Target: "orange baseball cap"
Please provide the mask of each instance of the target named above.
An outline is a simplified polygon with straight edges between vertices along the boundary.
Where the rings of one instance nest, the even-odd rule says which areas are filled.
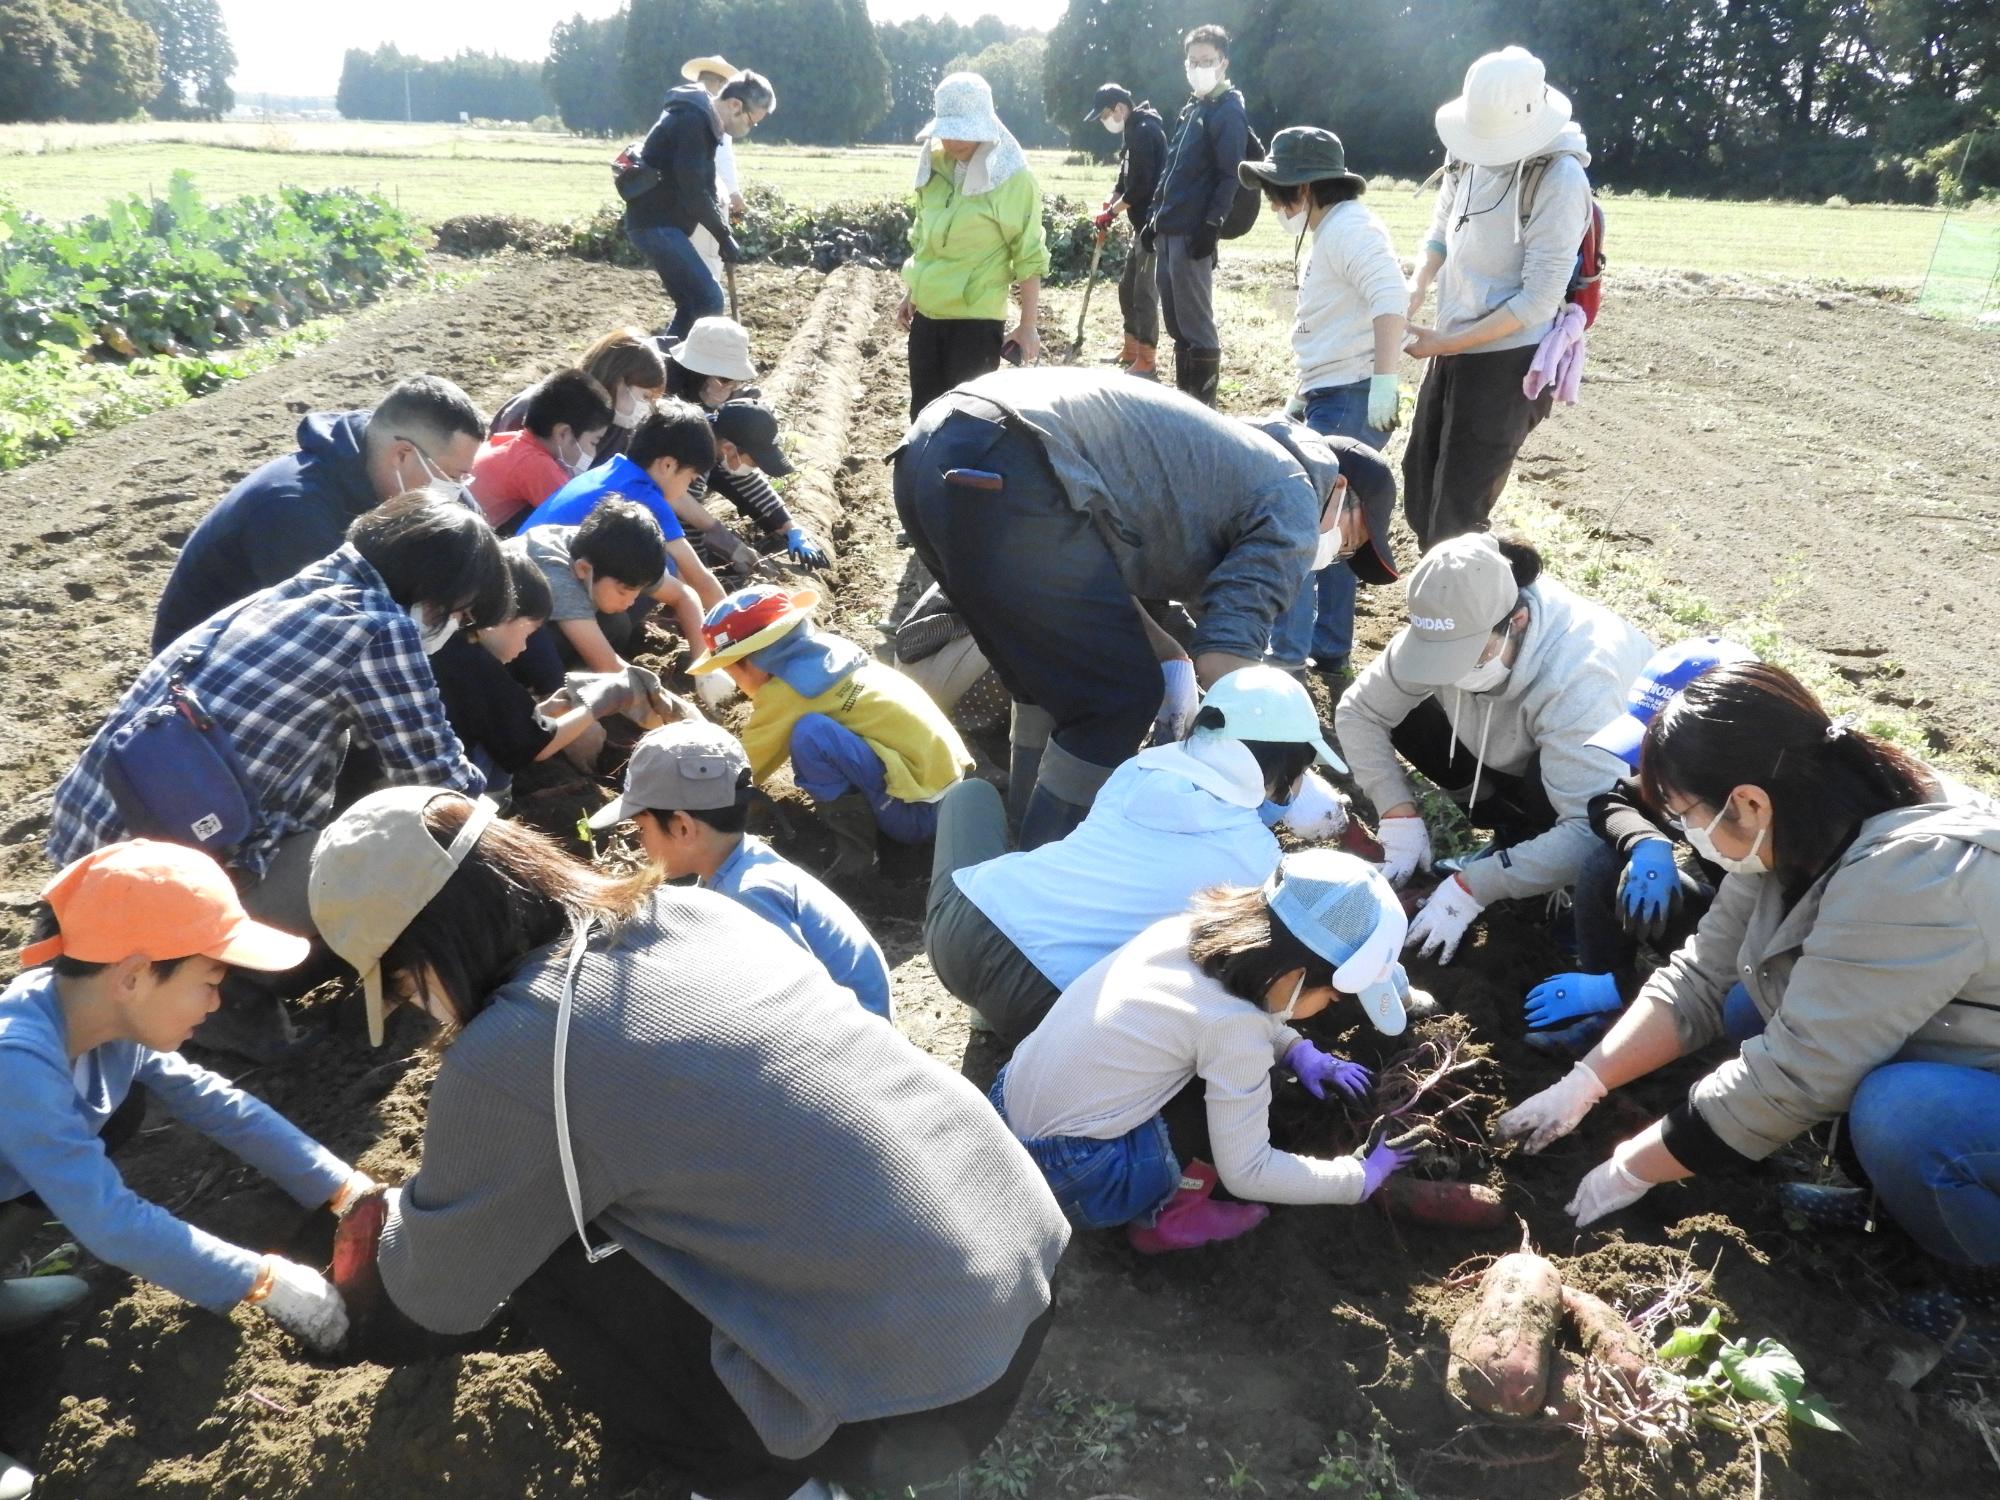
[[[54,936],[19,950],[20,964],[29,968],[63,955],[88,963],[117,963],[137,953],[157,963],[200,954],[229,964],[265,971],[289,970],[307,958],[310,941],[258,922],[248,916],[229,877],[213,858],[200,850],[172,843],[140,839],[107,845],[68,865],[41,891],[61,930]]]

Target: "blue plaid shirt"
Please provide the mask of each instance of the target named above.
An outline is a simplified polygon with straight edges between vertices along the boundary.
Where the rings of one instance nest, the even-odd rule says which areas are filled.
[[[349,545],[296,575],[223,611],[176,640],[140,675],[56,790],[47,853],[58,868],[128,834],[102,773],[112,735],[137,714],[166,700],[169,671],[188,649],[213,638],[213,645],[188,682],[204,707],[228,733],[260,801],[256,823],[226,863],[261,878],[279,842],[292,834],[323,827],[331,820],[336,780],[348,742],[375,747],[390,783],[432,785],[476,795],[486,786],[448,723],[414,620],[390,595],[381,576]]]

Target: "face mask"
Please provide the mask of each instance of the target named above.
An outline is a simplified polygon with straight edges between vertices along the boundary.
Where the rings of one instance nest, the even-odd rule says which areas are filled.
[[[1353,549],[1346,546],[1341,520],[1351,502],[1352,492],[1343,486],[1330,504],[1330,516],[1325,529],[1317,534],[1312,571],[1317,572],[1352,555]]]
[[[616,425],[629,429],[637,426],[644,416],[648,404],[644,398],[633,393],[628,392],[620,397],[615,416]]]
[[[593,455],[579,444],[574,458],[564,455],[559,448],[556,452],[557,461],[573,476],[579,475],[587,471],[591,466]]]
[[[1198,95],[1205,95],[1214,90],[1221,80],[1222,70],[1219,65],[1198,66],[1189,62],[1185,67],[1186,78],[1192,91]]]
[[[461,627],[455,612],[444,612],[436,623],[428,623],[423,614],[412,611],[411,618],[418,628],[422,648],[426,656],[433,655],[448,644]]]
[[[1479,694],[1492,691],[1505,682],[1511,673],[1511,667],[1508,661],[1505,637],[1491,658],[1477,665],[1454,682],[1452,686],[1462,692]]]
[[[1115,119],[1107,118],[1100,121],[1106,130],[1114,135],[1122,134],[1125,128],[1125,121],[1121,119]]]
[[[742,478],[758,472],[758,467],[754,462],[745,461],[739,465],[733,464],[723,464],[724,472],[733,477]]]
[[[1711,837],[1712,828],[1725,817],[1726,807],[1703,827],[1686,826],[1685,831],[1691,845],[1702,858],[1732,874],[1749,877],[1763,876],[1768,873],[1758,856],[1769,827],[1759,829],[1747,855],[1741,858],[1725,858],[1716,849]]]
[[[1309,224],[1309,210],[1302,207],[1295,210],[1280,210],[1277,215],[1280,224],[1286,233],[1295,236],[1303,235]]]
[[[469,486],[464,482],[451,478],[440,471],[420,449],[416,452],[425,471],[431,481],[430,488],[470,509],[479,509],[478,503]]]
[[[1273,1018],[1280,1024],[1288,1023],[1293,1015],[1302,992],[1305,978],[1304,970],[1302,969],[1285,1006]]]

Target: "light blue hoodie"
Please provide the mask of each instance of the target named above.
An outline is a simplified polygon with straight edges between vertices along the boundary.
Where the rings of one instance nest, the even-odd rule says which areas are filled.
[[[1238,741],[1200,733],[1187,742],[1150,749],[1123,763],[1100,790],[1083,824],[1062,840],[960,870],[955,877],[961,891],[1057,988],[1065,988],[1100,959],[1165,917],[1185,912],[1194,893],[1217,884],[1260,885],[1276,870],[1281,850],[1260,815],[1266,791],[1254,756]]]

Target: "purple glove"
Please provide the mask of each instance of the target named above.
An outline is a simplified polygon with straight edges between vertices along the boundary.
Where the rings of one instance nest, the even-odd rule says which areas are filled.
[[[1323,1101],[1325,1097],[1324,1085],[1330,1083],[1348,1098],[1361,1098],[1372,1089],[1372,1078],[1366,1067],[1324,1051],[1308,1040],[1302,1039],[1286,1051],[1284,1062],[1312,1096]]]
[[[1362,1163],[1364,1173],[1361,1200],[1365,1201],[1375,1193],[1389,1177],[1402,1168],[1412,1159],[1414,1153],[1397,1149],[1383,1142],[1367,1154]]]

